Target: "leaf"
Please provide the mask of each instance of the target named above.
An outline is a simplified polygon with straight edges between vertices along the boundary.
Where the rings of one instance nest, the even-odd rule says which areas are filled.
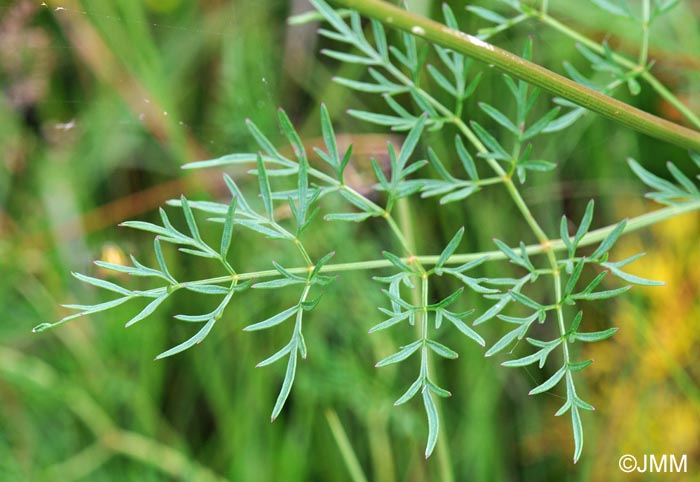
[[[425,459],[429,458],[435,447],[437,440],[439,429],[439,420],[437,408],[430,394],[430,391],[424,387],[422,392],[423,400],[428,420],[428,439],[425,452]]]
[[[455,136],[455,148],[461,163],[464,168],[466,172],[472,180],[478,180],[479,178],[477,169],[472,156],[469,153],[463,141],[461,136]]]
[[[231,243],[233,234],[234,220],[235,211],[236,209],[237,197],[234,196],[231,201],[229,207],[227,211],[221,242],[220,252],[222,260],[226,260],[228,252],[230,248]]]
[[[545,310],[544,306],[535,301],[520,292],[512,291],[512,289],[509,293],[512,298],[517,301],[526,306],[536,310],[541,311]]]
[[[513,342],[516,338],[524,336],[523,329],[519,327],[507,333],[502,337],[485,353],[485,357],[489,357],[500,352]]]
[[[138,314],[129,320],[125,325],[126,329],[127,328],[139,321],[143,320],[151,314],[157,309],[160,304],[167,299],[170,293],[167,292],[152,301]]]
[[[584,333],[574,332],[571,337],[572,341],[577,340],[588,342],[596,342],[604,340],[609,338],[620,330],[617,328],[611,328],[606,330],[593,332]]]
[[[424,384],[424,380],[423,377],[419,377],[418,379],[414,381],[405,393],[398,399],[394,403],[394,407],[402,404],[414,397]]]
[[[575,449],[573,458],[574,464],[578,461],[582,452],[583,446],[583,429],[580,417],[577,406],[573,405],[571,408],[571,413],[573,432],[574,439],[575,445]]]
[[[500,158],[508,160],[512,159],[510,155],[492,135],[487,131],[481,125],[474,121],[470,122],[470,124],[478,137],[493,154],[500,155]]]
[[[619,237],[623,232],[626,226],[627,221],[623,220],[609,233],[599,246],[590,257],[593,259],[599,259],[606,253],[610,250]]]
[[[183,165],[181,169],[198,169],[216,167],[221,167],[233,164],[245,164],[255,162],[255,155],[251,153],[238,153],[234,154],[228,154],[214,159],[191,162]]]
[[[442,310],[444,318],[451,322],[458,330],[481,345],[481,346],[485,346],[485,342],[482,337],[471,328],[464,323],[461,319],[454,314],[446,310]]]
[[[216,322],[215,318],[212,318],[192,337],[186,341],[158,355],[155,360],[157,360],[177,354],[201,342],[209,333]]]
[[[201,237],[195,220],[191,209],[187,200],[184,195],[181,195],[180,201],[187,225],[194,240],[200,244],[204,244]]]
[[[627,291],[633,286],[628,285],[623,287],[616,289],[597,292],[583,293],[578,293],[571,296],[572,299],[583,300],[598,300],[611,298],[622,294]]]
[[[460,287],[460,288],[435,304],[428,305],[425,309],[432,310],[439,310],[448,306],[455,302],[460,296],[464,292],[464,287]]]
[[[266,168],[261,156],[257,155],[257,166],[260,191],[268,219],[272,221],[274,211],[269,180],[267,174]]]
[[[271,364],[279,360],[288,354],[293,348],[296,350],[296,347],[292,339],[287,345],[266,359],[260,362],[256,366],[256,368],[266,366]]]
[[[406,319],[410,316],[411,312],[407,311],[401,313],[386,320],[372,327],[367,333],[372,333],[388,328],[397,324]]]
[[[528,128],[525,131],[522,136],[522,142],[536,136],[543,132],[547,127],[549,127],[559,113],[561,109],[560,107],[555,107]]]
[[[376,363],[375,367],[381,367],[400,362],[406,359],[418,350],[423,344],[423,340],[421,339],[410,344],[405,346],[398,352],[391,355]]]
[[[442,205],[461,200],[476,192],[478,188],[475,186],[469,186],[458,190],[444,196],[440,200],[440,204]]]
[[[254,331],[266,329],[280,324],[288,319],[299,311],[300,307],[299,305],[295,305],[263,321],[246,326],[243,330],[246,331]]]
[[[432,340],[426,340],[426,343],[429,348],[438,355],[444,358],[451,359],[455,359],[459,357],[458,353],[442,344],[436,341]]]
[[[438,85],[451,95],[457,98],[458,94],[455,87],[455,86],[451,84],[449,80],[436,68],[432,65],[428,64],[427,69],[430,74]]]
[[[496,24],[500,24],[508,22],[508,19],[497,13],[488,9],[481,7],[470,5],[466,7],[467,10],[484,19],[488,21]]]
[[[88,276],[75,272],[71,274],[76,278],[81,281],[97,287],[101,288],[124,295],[129,296],[133,294],[131,291],[115,284],[104,280]]]
[[[269,281],[256,283],[252,285],[252,288],[257,289],[272,289],[290,286],[295,285],[299,285],[307,283],[304,279],[292,279],[284,278],[282,279],[277,279]]]
[[[404,272],[412,273],[416,272],[414,268],[410,266],[400,258],[392,253],[383,250],[382,255],[388,260],[395,266]]]
[[[190,283],[183,283],[183,287],[188,290],[199,293],[213,295],[217,295],[226,294],[230,292],[230,288],[211,284],[210,285],[206,285]]]
[[[321,126],[323,138],[328,152],[332,167],[334,167],[337,173],[341,174],[338,170],[340,162],[336,140],[330,115],[325,105],[322,102],[320,109]]]
[[[676,180],[687,192],[696,197],[700,196],[700,192],[693,182],[679,169],[672,163],[668,161],[667,168],[672,175]]]
[[[413,153],[421,137],[427,116],[424,114],[419,116],[415,124],[405,139],[402,145],[397,162],[398,162],[399,169],[403,169],[406,165],[410,157]]]
[[[578,281],[582,273],[583,268],[585,264],[585,258],[581,258],[576,264],[571,275],[570,276],[565,287],[562,295],[562,299],[566,300],[573,292]]]
[[[616,16],[628,18],[630,17],[629,10],[621,6],[620,1],[604,0],[591,0],[593,3],[602,9]]]
[[[567,366],[564,365],[548,379],[544,382],[531,390],[530,389],[529,395],[539,394],[547,391],[556,386],[563,377],[567,370]]]
[[[438,269],[443,268],[442,267],[454,253],[458,247],[462,239],[465,229],[464,227],[461,227],[453,237],[442,252],[435,266],[437,270]]]
[[[283,407],[289,395],[295,376],[297,361],[297,347],[294,343],[291,350],[284,380],[279,394],[271,415],[271,423],[277,418]]]
[[[413,120],[407,120],[399,117],[351,109],[346,112],[351,116],[364,121],[379,125],[392,127],[398,130],[406,130],[412,127],[414,124]]]
[[[332,213],[324,216],[324,219],[328,221],[336,221],[359,222],[363,222],[374,215],[371,213]]]
[[[592,220],[594,209],[594,201],[590,200],[586,208],[584,215],[577,231],[574,237],[573,245],[575,249],[588,231],[590,227]],[[573,257],[573,252],[569,255]]]
[[[504,127],[512,133],[518,137],[521,133],[518,128],[514,125],[510,119],[498,110],[490,105],[483,102],[479,102],[478,105],[486,114],[499,124]]]

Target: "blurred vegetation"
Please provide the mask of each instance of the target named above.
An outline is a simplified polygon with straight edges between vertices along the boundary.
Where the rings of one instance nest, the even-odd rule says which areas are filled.
[[[378,284],[367,289],[370,273],[344,274],[330,289],[307,329],[310,356],[301,366],[289,404],[276,424],[267,423],[284,367],[256,371],[253,366],[283,342],[285,334],[243,334],[241,328],[297,301],[249,292],[232,306],[205,343],[176,357],[154,363],[152,357],[190,334],[168,315],[206,303],[195,296],[179,296],[137,327],[124,331],[123,324],[139,307],[127,306],[37,336],[31,327],[66,315],[61,303],[96,301],[101,294],[81,286],[70,275],[71,270],[102,276],[90,262],[97,258],[119,263],[130,252],[150,262],[151,236],[113,227],[124,219],[153,219],[156,207],[184,192],[191,199],[223,198],[226,191],[219,172],[183,172],[178,167],[186,162],[254,148],[243,123],[247,116],[276,141],[283,139],[276,124],[276,107],[284,106],[310,144],[319,136],[318,105],[324,101],[335,115],[336,131],[355,145],[354,182],[361,187],[371,183],[367,159],[384,155],[386,134],[343,115],[343,110],[377,102],[331,83],[338,64],[319,57],[315,25],[287,27],[286,17],[310,9],[304,0],[113,1],[99,2],[18,0],[0,5],[0,244],[0,303],[2,310],[0,357],[0,481],[207,481],[350,480],[341,444],[346,437],[368,479],[382,482],[437,480],[437,460],[423,461],[424,415],[418,402],[399,410],[391,405],[412,375],[401,370],[375,372],[373,364],[403,340],[386,333],[367,336],[367,329],[379,320],[374,307],[382,303]],[[638,289],[595,314],[599,327],[620,326],[619,335],[588,350],[595,361],[586,381],[598,412],[585,415],[587,452],[577,466],[570,465],[570,425],[552,416],[560,400],[526,396],[539,375],[502,369],[473,344],[454,336],[463,357],[441,367],[441,376],[456,395],[443,405],[443,433],[456,480],[637,480],[618,471],[617,459],[625,453],[688,454],[689,480],[698,480],[700,457],[700,287],[699,216],[694,213],[624,239],[618,258],[640,251],[648,252],[634,272],[669,283],[663,288]],[[658,172],[668,158],[682,162],[686,154],[590,115],[538,153],[560,165],[556,172],[538,176],[524,192],[539,219],[554,233],[562,212],[578,220],[589,197],[599,199],[599,226],[655,208],[642,200],[643,189],[622,161],[629,155]],[[491,249],[490,236],[519,240],[524,230],[501,194],[489,191],[475,200],[436,211],[433,203],[411,201],[420,253],[435,253],[458,227],[450,219],[462,219],[470,252]],[[651,54],[657,75],[696,112],[700,111],[699,3],[686,0],[653,30]],[[587,66],[570,41],[536,23],[526,23],[493,40],[501,47],[518,52],[528,34],[534,38],[535,60],[559,72],[565,59],[587,72]],[[552,0],[552,13],[595,39],[608,38],[613,47],[634,56],[636,35],[585,2]],[[371,225],[320,227],[308,247],[316,252],[338,245],[337,261],[377,258],[388,243]],[[647,90],[635,98],[623,93],[622,100],[680,122],[676,111]],[[505,98],[498,73],[487,71],[475,98],[500,106]],[[277,249],[274,244],[250,238],[237,246],[236,263],[255,269],[255,251]],[[208,277],[211,265],[167,253],[172,270]],[[483,24],[451,1],[466,31],[474,31]],[[419,12],[438,13],[439,1],[415,0],[408,3]],[[436,151],[448,148],[453,132],[429,138]],[[495,323],[481,331],[490,343],[500,335]],[[363,74],[352,67],[340,67],[345,78]],[[663,474],[647,474],[644,480],[667,480]],[[242,185],[255,178],[236,171]],[[472,296],[469,307],[485,308]],[[278,253],[280,263],[292,253]]]

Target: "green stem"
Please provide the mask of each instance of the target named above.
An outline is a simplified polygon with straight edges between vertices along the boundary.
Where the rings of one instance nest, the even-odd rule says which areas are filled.
[[[687,149],[700,150],[700,133],[660,118],[593,90],[522,58],[462,32],[448,28],[444,25],[424,17],[413,14],[381,0],[333,0],[338,4],[351,8],[368,17],[421,37],[438,45],[449,48],[496,67],[529,83],[623,124],[632,129]]]
[[[652,74],[645,69],[639,76],[644,80],[663,98],[672,105],[689,121],[697,128],[700,129],[700,118],[685,105]],[[566,36],[600,54],[604,54],[604,48],[598,43],[574,30],[545,13],[538,13],[533,16]],[[634,69],[638,67],[634,62],[618,54],[613,53],[612,57],[618,64],[629,69]]]
[[[334,439],[341,453],[342,458],[348,470],[350,477],[353,482],[367,482],[367,479],[358,460],[357,456],[350,442],[339,418],[334,410],[328,409],[325,414],[330,429]]]
[[[700,199],[681,204],[667,207],[629,219],[622,234],[630,233],[689,212],[700,211]],[[393,266],[388,260],[380,259],[345,263],[329,264],[322,267],[320,272],[325,274],[352,271],[361,271],[381,269]],[[499,250],[452,255],[445,265],[457,265],[476,260],[487,256],[489,261],[506,260],[506,255]],[[542,254],[546,251],[558,252],[568,250],[562,239],[549,240],[547,245],[539,244],[526,245],[525,251],[530,255]],[[596,230],[590,231],[580,240],[579,247],[589,246],[600,242],[604,239],[616,228],[617,224],[613,224]],[[263,270],[259,271],[237,274],[237,280],[243,280],[274,277],[280,274],[275,270]],[[195,285],[217,284],[231,281],[231,275],[189,282],[186,284]],[[436,265],[440,255],[418,255],[414,257],[423,265]],[[288,268],[289,273],[300,274],[308,272],[307,267]],[[403,260],[409,262],[408,257]]]
[[[650,0],[643,0],[643,5],[642,22],[641,26],[642,30],[642,46],[640,50],[638,61],[638,66],[643,69],[646,65],[648,58],[649,41],[650,19]]]

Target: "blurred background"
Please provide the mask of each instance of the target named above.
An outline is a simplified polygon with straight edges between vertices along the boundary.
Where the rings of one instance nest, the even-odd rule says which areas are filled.
[[[330,81],[333,75],[364,76],[363,70],[321,57],[315,23],[289,27],[286,18],[311,9],[306,0],[116,0],[112,2],[5,0],[0,5],[0,297],[0,481],[351,481],[347,460],[356,459],[367,480],[387,482],[437,480],[503,481],[670,480],[667,474],[622,474],[617,465],[621,454],[687,454],[689,472],[672,480],[700,480],[700,249],[700,216],[692,213],[622,239],[613,253],[614,260],[647,251],[631,270],[635,274],[668,282],[661,288],[635,288],[621,300],[586,305],[587,332],[616,325],[621,330],[612,340],[575,349],[596,361],[580,378],[582,396],[598,409],[584,414],[585,444],[583,457],[574,467],[570,420],[552,416],[562,402],[557,394],[527,397],[528,390],[545,378],[535,370],[501,369],[502,358],[484,359],[481,348],[458,334],[445,333],[445,342],[459,351],[461,359],[439,365],[439,380],[455,395],[442,404],[441,447],[449,456],[422,458],[427,433],[424,410],[418,399],[398,409],[391,405],[415,376],[416,366],[375,370],[372,365],[407,340],[401,330],[367,335],[367,330],[382,319],[375,308],[386,303],[370,273],[343,274],[305,324],[310,358],[300,364],[294,389],[281,418],[272,425],[268,421],[284,372],[283,364],[256,370],[253,366],[287,341],[286,328],[266,333],[241,333],[241,328],[295,304],[295,292],[272,297],[249,291],[235,301],[204,343],[173,358],[152,362],[155,355],[193,334],[171,315],[206,308],[208,300],[178,295],[147,320],[126,331],[122,326],[140,307],[127,305],[36,335],[31,327],[66,316],[62,303],[96,303],[109,298],[71,278],[71,271],[104,277],[91,260],[126,263],[131,252],[148,265],[154,263],[151,235],[115,226],[126,219],[157,220],[157,207],[183,193],[190,199],[228,200],[220,171],[181,171],[182,163],[256,149],[244,125],[248,116],[279,146],[284,142],[276,123],[277,107],[284,107],[308,144],[319,141],[319,103],[327,104],[343,142],[353,142],[356,154],[350,168],[359,187],[373,185],[367,159],[385,156],[386,142],[403,138],[346,116],[347,108],[384,109],[381,99],[354,93]],[[537,147],[539,156],[558,163],[558,171],[534,176],[523,192],[537,217],[554,237],[562,213],[578,221],[589,198],[596,198],[595,228],[654,209],[624,161],[630,155],[661,176],[667,159],[690,169],[686,153],[591,115]],[[434,201],[411,200],[419,252],[437,253],[461,225],[467,226],[463,251],[490,250],[492,236],[515,243],[533,240],[502,192],[498,188],[440,210]],[[700,112],[700,2],[687,0],[653,27],[651,53],[655,74],[695,112]],[[319,220],[307,242],[315,257],[335,248],[337,262],[379,258],[382,250],[396,248],[380,223],[328,225]],[[638,30],[579,0],[551,0],[552,14],[568,25],[635,59]],[[558,72],[567,60],[586,73],[591,69],[570,40],[532,21],[491,39],[495,44],[519,53],[528,35],[534,39],[535,60]],[[233,263],[264,270],[268,259],[293,262],[295,253],[279,252],[279,245],[245,234],[234,244]],[[474,98],[508,109],[500,74],[478,64],[486,74]],[[636,97],[620,90],[619,98],[682,124],[673,108],[646,88]],[[171,269],[192,279],[219,275],[209,263],[166,252]],[[486,24],[464,10],[462,2],[450,2],[465,30],[472,33]],[[438,17],[439,1],[409,0],[411,10]],[[428,137],[434,149],[450,152],[454,131]],[[492,320],[480,331],[489,344],[501,337],[503,325]],[[488,305],[474,295],[463,297],[461,308],[483,311]],[[232,170],[246,192],[255,192],[255,177]],[[489,124],[470,99],[464,116]],[[503,263],[485,268],[492,275],[508,276],[510,267]],[[148,286],[140,279],[115,279],[132,287]],[[536,110],[546,112],[552,100],[543,94]]]

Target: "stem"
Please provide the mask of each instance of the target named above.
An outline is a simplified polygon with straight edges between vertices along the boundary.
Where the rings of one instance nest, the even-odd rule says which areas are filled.
[[[665,87],[655,76],[648,71],[644,70],[640,75],[640,78],[644,79],[659,95],[672,105],[690,122],[697,128],[700,129],[700,118],[694,113]],[[593,50],[598,53],[603,54],[605,49],[598,43],[574,30],[545,13],[533,14],[533,16],[561,33]],[[613,53],[612,56],[615,61],[622,66],[631,69],[637,68],[634,62],[618,54]]]
[[[338,4],[355,9],[362,14],[386,24],[422,37],[438,45],[449,48],[496,67],[529,83],[623,124],[632,129],[687,149],[700,150],[700,133],[660,118],[593,90],[522,58],[462,32],[451,29],[437,22],[411,13],[381,0],[333,0]]]
[[[700,211],[700,199],[681,204],[667,207],[629,219],[622,234],[630,233],[689,212]],[[388,260],[382,259],[332,264],[325,265],[321,268],[320,273],[337,273],[351,271],[362,271],[388,268],[393,266]],[[457,265],[476,260],[487,256],[490,261],[504,260],[508,257],[499,250],[452,255],[447,261],[445,265]],[[605,227],[590,231],[582,238],[578,246],[590,246],[603,240],[616,228],[617,224],[613,224]],[[530,255],[535,255],[550,251],[554,252],[565,251],[567,247],[561,239],[552,239],[546,246],[542,244],[534,244],[526,246],[525,250]],[[274,277],[280,274],[275,270],[263,270],[252,272],[236,274],[237,280],[243,280]],[[196,285],[217,284],[231,281],[232,276],[223,276],[188,282],[189,285]],[[418,255],[414,257],[423,265],[436,265],[440,255]],[[296,267],[287,269],[290,273],[300,274],[308,272],[308,267]],[[408,258],[402,259],[408,263]]]
[[[644,68],[647,62],[648,58],[650,19],[650,0],[643,0],[642,5],[643,3],[642,23],[641,25],[642,31],[642,46],[640,50],[638,62],[638,66],[642,69]]]
[[[328,409],[325,413],[328,424],[334,439],[348,470],[350,477],[353,482],[367,482],[367,479],[358,460],[357,456],[350,442],[339,418],[334,409]]]

